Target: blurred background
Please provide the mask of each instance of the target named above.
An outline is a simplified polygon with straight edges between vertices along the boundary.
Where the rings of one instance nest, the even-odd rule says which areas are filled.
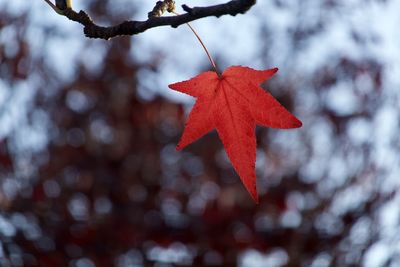
[[[259,69],[279,67],[280,71],[263,86],[303,122],[303,127],[295,130],[257,129],[258,148],[256,165],[260,203],[255,205],[234,171],[214,131],[181,152],[174,150],[194,99],[168,90],[168,84],[190,78],[210,68],[207,58],[191,32],[183,25],[176,29],[160,27],[136,36],[115,38],[109,41],[91,40],[84,37],[81,26],[53,12],[44,1],[0,0],[0,266],[136,267],[207,266],[271,267],[286,266],[325,267],[334,266],[400,267],[400,142],[399,138],[400,56],[400,0],[278,0],[260,1],[245,15],[201,19],[193,23],[222,70],[231,65],[244,65]],[[144,20],[156,1],[100,0],[74,0],[74,10],[85,9],[98,24],[109,25],[130,19]],[[209,5],[226,1],[177,1],[177,5]]]

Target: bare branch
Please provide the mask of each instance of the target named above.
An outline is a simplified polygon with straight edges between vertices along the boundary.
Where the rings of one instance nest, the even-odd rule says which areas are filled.
[[[138,34],[152,28],[162,26],[170,26],[175,28],[181,25],[204,17],[213,16],[219,17],[223,15],[230,15],[234,16],[238,14],[243,14],[253,6],[256,2],[256,0],[233,0],[223,4],[205,7],[195,7],[191,8],[183,4],[183,8],[187,13],[178,16],[156,17],[152,17],[145,21],[125,21],[115,26],[103,27],[95,24],[85,11],[81,11],[78,13],[69,8],[62,11],[64,16],[83,25],[84,27],[84,33],[87,37],[92,38],[109,39],[117,36],[126,35],[133,35]]]

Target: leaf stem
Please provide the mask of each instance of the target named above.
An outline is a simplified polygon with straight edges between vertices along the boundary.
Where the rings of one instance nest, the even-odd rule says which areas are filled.
[[[194,34],[202,46],[204,50],[207,55],[210,62],[216,73],[217,73],[219,77],[220,75],[217,68],[215,63],[209,52],[207,48],[198,34],[194,28],[188,23],[186,23],[191,30]],[[171,12],[175,14],[176,15],[180,15],[180,14],[174,11]]]

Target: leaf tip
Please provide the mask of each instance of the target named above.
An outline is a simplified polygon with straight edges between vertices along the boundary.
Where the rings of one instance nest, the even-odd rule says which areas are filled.
[[[294,124],[294,128],[298,128],[302,127],[303,124],[299,119],[295,118]]]
[[[253,201],[256,203],[254,204],[259,204],[259,198],[257,194],[253,196],[252,194]]]
[[[176,149],[177,151],[181,151],[183,148],[180,143],[176,145]]]
[[[245,185],[247,190],[255,204],[259,204],[259,198],[258,194],[255,183],[250,189],[247,185]]]

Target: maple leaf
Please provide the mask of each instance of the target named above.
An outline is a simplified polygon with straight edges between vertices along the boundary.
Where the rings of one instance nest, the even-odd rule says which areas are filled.
[[[260,87],[259,85],[277,72],[277,68],[262,71],[240,66],[230,66],[219,77],[216,72],[208,71],[186,81],[170,84],[169,88],[198,98],[190,113],[183,134],[177,147],[179,151],[215,128],[220,138],[232,164],[254,201],[258,204],[258,196],[256,188],[255,162],[256,158],[256,143],[255,130],[256,124],[268,127],[285,129],[301,127],[302,123],[288,111],[271,95]]]

